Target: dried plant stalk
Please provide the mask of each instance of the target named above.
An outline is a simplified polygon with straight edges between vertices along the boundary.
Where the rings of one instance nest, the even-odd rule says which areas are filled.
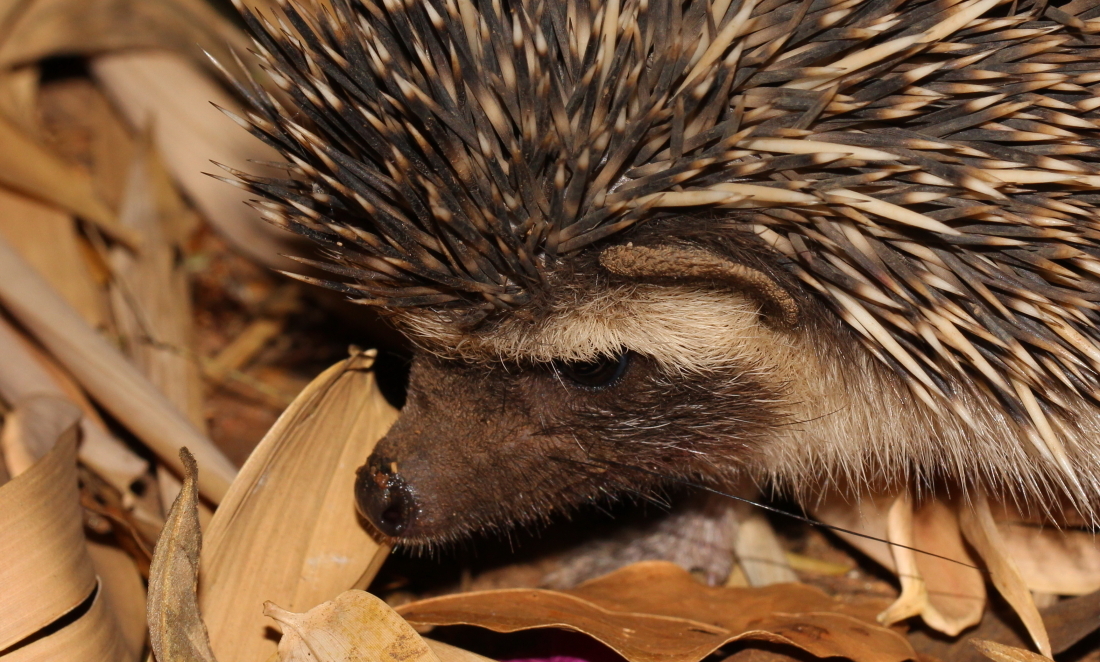
[[[371,369],[375,353],[363,351],[327,370],[302,392],[255,449],[210,524],[202,557],[201,608],[208,624],[213,649],[219,659],[237,662],[263,661],[275,652],[275,644],[264,636],[270,622],[262,615],[263,603],[268,600],[294,611],[305,611],[357,585],[366,583],[389,548],[380,545],[362,528],[353,500],[355,471],[398,415],[379,393]]]
[[[146,140],[139,146],[131,167],[120,211],[120,224],[137,232],[143,243],[142,251],[136,254],[121,247],[114,247],[108,255],[114,278],[111,284],[111,307],[128,356],[171,403],[187,416],[196,429],[205,431],[201,378],[197,361],[192,348],[192,319],[191,300],[185,269],[177,260],[179,246],[172,241],[168,219],[162,217],[161,208],[175,205],[171,201],[163,204],[157,199],[153,181],[157,158],[151,144]],[[174,192],[161,189],[162,195]]]
[[[82,438],[79,451],[79,458],[120,492],[126,494],[131,483],[147,472],[148,464],[112,435],[108,431],[98,419],[92,407],[74,385],[63,383],[58,376],[14,329],[0,316],[0,355],[5,358],[0,364],[0,399],[13,403],[33,395],[47,394],[65,398],[81,406],[84,412],[81,424]]]
[[[19,252],[91,326],[98,328],[104,325],[106,317],[104,298],[93,277],[81,252],[75,221],[68,212],[0,188],[0,232]]]
[[[0,71],[0,114],[8,119],[18,128],[28,135],[34,135],[39,131],[37,101],[41,71],[38,66],[32,64],[11,69]]]
[[[182,472],[176,452],[184,446],[191,448],[203,470],[199,487],[204,495],[216,503],[223,497],[236,474],[236,469],[214,444],[195,429],[178,410],[161,395],[152,384],[113,347],[89,326],[65,302],[4,240],[0,237],[0,301],[80,382],[95,399],[140,438],[169,465]]]

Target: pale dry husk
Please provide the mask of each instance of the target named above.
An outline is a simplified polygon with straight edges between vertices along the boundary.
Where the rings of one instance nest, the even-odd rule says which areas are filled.
[[[371,369],[375,353],[355,351],[349,359],[336,365],[315,379],[286,411],[253,452],[208,527],[202,561],[201,609],[209,627],[213,651],[222,660],[262,662],[276,650],[273,642],[264,633],[270,622],[263,615],[263,604],[268,600],[293,611],[307,610],[349,588],[366,585],[389,552],[364,529],[352,499],[356,469],[395,419],[397,413],[378,392]]]

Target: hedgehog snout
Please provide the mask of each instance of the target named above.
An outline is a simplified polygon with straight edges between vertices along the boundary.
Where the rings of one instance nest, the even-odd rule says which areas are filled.
[[[398,537],[409,528],[419,511],[416,500],[411,489],[399,471],[397,463],[387,459],[372,456],[365,465],[358,469],[355,486],[355,497],[358,512],[385,536]]]

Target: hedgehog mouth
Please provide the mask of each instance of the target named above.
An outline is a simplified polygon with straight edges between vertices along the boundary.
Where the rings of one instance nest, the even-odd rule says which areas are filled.
[[[445,567],[465,566],[475,576],[500,573],[504,576],[517,572],[530,578],[523,568],[533,568],[539,571],[538,584],[555,588],[567,588],[637,561],[662,560],[675,562],[706,577],[713,583],[725,578],[733,556],[723,539],[700,540],[701,522],[722,520],[706,514],[697,493],[691,489],[675,488],[655,489],[647,494],[627,493],[608,495],[547,513],[534,514],[522,520],[504,518],[440,535],[400,537],[394,540],[398,567],[403,563],[418,563],[413,574],[429,576]]]
[[[464,512],[450,512],[433,518],[420,504],[409,507],[424,517],[392,533],[381,531],[398,548],[413,554],[431,553],[436,549],[465,544],[472,540],[507,539],[529,535],[536,536],[565,522],[585,518],[590,511],[607,513],[638,508],[668,509],[672,504],[667,491],[658,482],[648,486],[614,486],[610,480],[601,485],[599,480],[606,476],[605,466],[593,463],[582,471],[572,470],[572,478],[551,493],[539,493],[535,490],[517,495],[507,503],[497,503],[495,508]],[[575,461],[558,458],[559,462],[574,467],[578,466]],[[384,528],[372,521],[376,530]]]

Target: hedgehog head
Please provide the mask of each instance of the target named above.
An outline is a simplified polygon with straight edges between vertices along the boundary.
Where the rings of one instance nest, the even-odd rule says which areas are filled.
[[[332,0],[330,7],[310,11],[284,2],[275,20],[243,10],[267,73],[282,93],[242,84],[252,109],[239,122],[286,156],[286,179],[232,173],[266,220],[320,242],[327,259],[302,261],[338,276],[318,283],[388,312],[417,348],[406,411],[359,475],[360,508],[385,532],[416,543],[434,541],[609,496],[648,492],[670,478],[726,482],[743,476],[812,492],[822,485],[930,484],[942,480],[1052,502],[1063,498],[1084,512],[1096,501],[1098,399],[1100,267],[1096,109],[1100,104],[1092,8],[997,0],[351,0]]]

